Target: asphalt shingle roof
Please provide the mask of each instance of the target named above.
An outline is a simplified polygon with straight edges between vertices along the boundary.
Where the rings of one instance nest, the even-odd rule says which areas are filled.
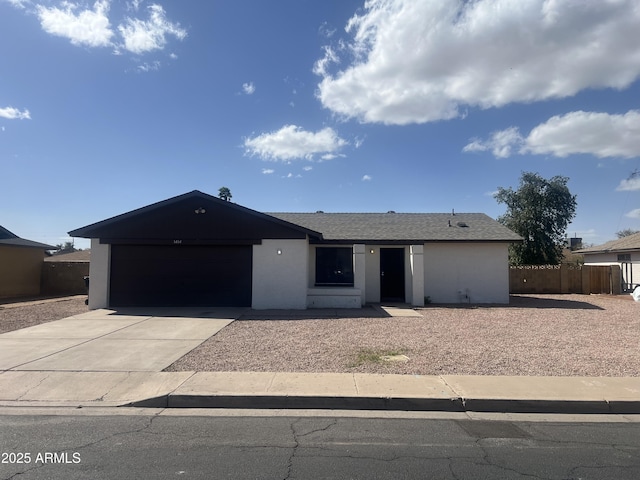
[[[575,251],[574,253],[598,253],[622,251],[636,250],[640,250],[640,233],[635,233],[637,234],[630,235],[617,240],[613,240],[601,245]]]
[[[61,262],[82,263],[86,263],[90,262],[90,249],[67,253],[61,254],[57,254],[49,257],[45,257],[44,262]]]
[[[15,246],[23,247],[36,248],[46,250],[55,250],[57,247],[21,238],[11,232],[4,227],[0,226],[0,245]]]
[[[449,213],[267,213],[279,219],[322,233],[325,241],[364,241],[381,242],[385,241],[409,243],[413,241],[505,241],[510,242],[522,240],[521,237],[483,213],[457,213],[453,215]]]

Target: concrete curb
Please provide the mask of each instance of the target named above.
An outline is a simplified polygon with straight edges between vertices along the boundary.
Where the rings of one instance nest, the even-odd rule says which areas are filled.
[[[373,397],[269,395],[174,395],[170,394],[124,404],[122,407],[187,409],[192,408],[260,409],[299,409],[421,411],[460,412],[506,413],[581,414],[640,414],[640,401],[624,401],[546,400],[468,399],[460,398],[429,398]]]

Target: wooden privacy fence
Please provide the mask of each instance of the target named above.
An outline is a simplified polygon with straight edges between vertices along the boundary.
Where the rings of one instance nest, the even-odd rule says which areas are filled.
[[[530,265],[510,266],[510,294],[534,294],[538,293],[561,294],[567,293],[588,294],[621,294],[621,274],[619,265],[605,266],[563,264],[561,265]]]

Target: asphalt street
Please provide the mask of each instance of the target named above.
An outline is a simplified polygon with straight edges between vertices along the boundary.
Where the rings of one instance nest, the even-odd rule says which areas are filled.
[[[222,479],[400,479],[404,478],[465,479],[640,479],[640,422],[547,421],[487,420],[470,418],[463,414],[449,418],[360,418],[332,416],[269,416],[225,416],[205,415],[173,416],[140,414],[92,415],[0,415],[0,479],[157,479],[161,478]]]

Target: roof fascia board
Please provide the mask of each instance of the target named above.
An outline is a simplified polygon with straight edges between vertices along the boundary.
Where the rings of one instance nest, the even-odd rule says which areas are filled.
[[[229,202],[215,197],[197,190],[190,192],[158,202],[85,226],[68,232],[70,236],[74,237],[93,238],[85,235],[92,230],[109,226],[145,213],[151,212],[157,209],[171,205],[192,197],[200,197],[204,200],[224,203],[228,207],[242,212],[251,215],[288,227],[312,236],[322,236],[322,234],[293,223]]]

